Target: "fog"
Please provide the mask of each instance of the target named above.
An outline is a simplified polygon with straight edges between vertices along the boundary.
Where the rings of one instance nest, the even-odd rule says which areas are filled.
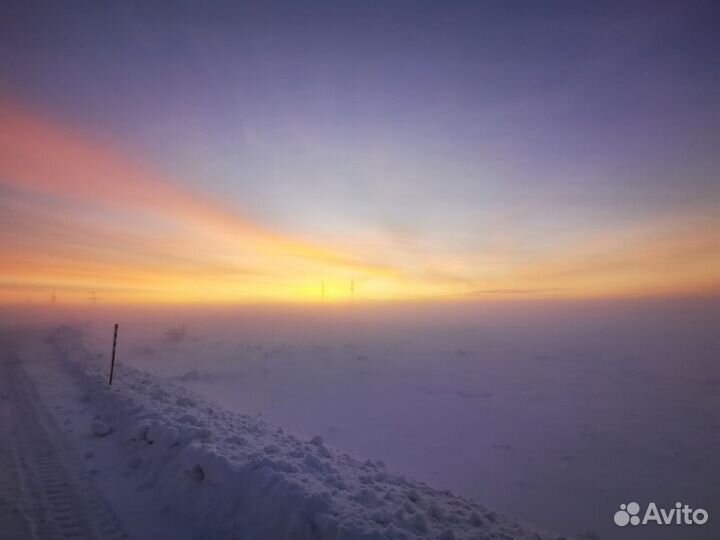
[[[6,330],[67,324],[83,329],[88,347],[100,362],[109,362],[113,323],[120,323],[116,377],[121,378],[123,364],[147,370],[201,394],[230,409],[259,416],[303,436],[321,435],[328,444],[362,458],[383,459],[389,467],[438,487],[466,495],[514,516],[569,534],[589,532],[604,538],[636,538],[642,531],[614,527],[611,516],[623,502],[654,502],[671,506],[677,501],[710,510],[710,520],[698,538],[720,534],[711,514],[720,501],[720,299],[665,299],[659,300],[532,301],[223,307],[141,307],[28,305],[2,309],[0,320]],[[670,538],[677,534],[673,527],[658,528],[656,538]]]

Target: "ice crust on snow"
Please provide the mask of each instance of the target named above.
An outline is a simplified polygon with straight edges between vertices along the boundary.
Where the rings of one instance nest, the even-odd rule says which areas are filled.
[[[192,516],[194,525],[206,538],[242,538],[248,540],[410,540],[419,539],[470,540],[549,539],[558,537],[506,517],[470,500],[388,471],[382,461],[361,461],[326,446],[319,435],[306,441],[256,417],[226,411],[182,388],[145,372],[120,364],[113,386],[108,388],[103,368],[96,364],[78,336],[65,329],[54,334],[51,341],[64,365],[75,377],[95,418],[90,429],[96,436],[112,437],[127,456],[127,472],[135,477],[139,489],[153,489],[173,513]]]

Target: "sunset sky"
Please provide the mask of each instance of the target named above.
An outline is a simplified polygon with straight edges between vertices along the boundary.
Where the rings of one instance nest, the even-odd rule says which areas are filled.
[[[60,2],[10,1],[0,5],[0,302],[87,303],[91,293],[108,303],[215,303],[320,301],[323,281],[326,301],[349,301],[351,279],[357,300],[609,297],[719,294],[720,286],[720,8],[716,2],[189,2]]]

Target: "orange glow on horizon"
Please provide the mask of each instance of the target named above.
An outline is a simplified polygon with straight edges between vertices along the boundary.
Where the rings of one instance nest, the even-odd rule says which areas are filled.
[[[681,216],[640,229],[629,228],[601,235],[558,253],[543,253],[531,259],[504,253],[460,252],[442,256],[417,250],[405,255],[399,245],[386,245],[382,250],[350,249],[308,241],[300,234],[285,233],[245,218],[230,207],[194,191],[119,154],[82,139],[70,131],[28,112],[5,98],[0,98],[0,210],[4,215],[0,237],[0,303],[49,301],[51,293],[64,303],[87,303],[92,290],[105,303],[349,302],[351,279],[355,282],[356,300],[527,298],[559,298],[694,294],[720,292],[720,219],[697,219]],[[321,293],[321,282],[325,281],[325,297]]]

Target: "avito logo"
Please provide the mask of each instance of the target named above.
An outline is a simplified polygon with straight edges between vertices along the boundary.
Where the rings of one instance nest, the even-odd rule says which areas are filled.
[[[620,505],[620,509],[614,514],[613,518],[616,525],[623,527],[629,525],[637,526],[652,523],[659,525],[702,525],[707,523],[709,517],[707,511],[701,508],[693,509],[688,505],[677,502],[674,508],[667,510],[663,508],[659,508],[654,502],[649,503],[642,518],[639,515],[641,510],[640,505],[636,502]]]

